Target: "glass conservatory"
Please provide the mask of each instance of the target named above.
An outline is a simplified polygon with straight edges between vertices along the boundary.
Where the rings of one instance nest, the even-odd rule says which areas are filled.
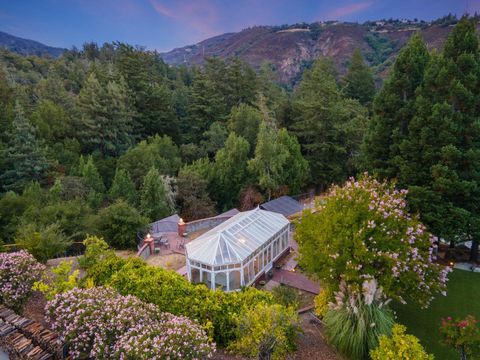
[[[260,276],[271,269],[274,261],[280,257],[289,247],[289,222],[283,215],[257,208],[253,210],[239,213],[186,245],[187,269],[188,278],[193,283],[203,283],[212,289],[221,289],[225,291],[237,290],[244,286],[250,285]]]

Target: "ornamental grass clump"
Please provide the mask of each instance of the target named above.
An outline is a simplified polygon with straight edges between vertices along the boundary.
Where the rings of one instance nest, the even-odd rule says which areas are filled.
[[[354,360],[362,360],[368,358],[369,351],[378,346],[378,339],[380,335],[390,335],[392,327],[394,323],[392,311],[388,307],[389,300],[384,300],[384,296],[381,288],[377,288],[376,280],[372,279],[364,282],[362,291],[359,293],[357,289],[348,288],[344,281],[340,286],[340,290],[335,293],[335,302],[329,304],[329,309],[326,313],[323,319],[328,337],[333,346],[348,358]]]
[[[10,253],[0,253],[0,302],[15,310],[19,310],[27,300],[31,293],[34,283],[42,278],[45,269],[44,265],[40,264],[35,258],[26,251],[21,251]]]
[[[206,334],[198,324],[184,317],[163,313],[155,305],[145,303],[133,296],[122,296],[112,289],[98,287],[87,289],[75,289],[55,296],[53,300],[48,302],[46,308],[46,317],[52,328],[60,334],[69,345],[69,354],[74,359],[82,358],[119,359],[142,359],[167,358],[159,354],[169,354],[169,359],[195,359],[211,357],[216,345],[210,343]]]

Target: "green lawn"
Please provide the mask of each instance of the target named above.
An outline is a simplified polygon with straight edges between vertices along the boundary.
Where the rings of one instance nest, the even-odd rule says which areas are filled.
[[[442,317],[452,316],[453,318],[464,317],[470,313],[480,319],[480,273],[476,273],[460,270],[456,270],[449,277],[447,297],[440,296],[434,300],[428,309],[423,310],[413,304],[401,305],[393,305],[398,317],[397,321],[406,325],[409,333],[416,335],[421,341],[429,353],[433,353],[436,360],[444,360],[459,359],[458,355],[440,343],[439,326]]]

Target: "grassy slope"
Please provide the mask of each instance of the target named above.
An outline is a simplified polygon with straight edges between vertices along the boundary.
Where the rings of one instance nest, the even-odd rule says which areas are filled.
[[[458,355],[440,343],[439,326],[442,317],[452,316],[453,318],[464,317],[470,313],[480,319],[480,274],[461,270],[456,270],[449,275],[448,292],[447,297],[440,296],[434,300],[428,309],[423,310],[412,304],[394,306],[398,317],[397,321],[406,325],[409,333],[413,334],[420,338],[421,342],[426,348],[428,352],[435,354],[435,360],[448,360],[458,358]]]

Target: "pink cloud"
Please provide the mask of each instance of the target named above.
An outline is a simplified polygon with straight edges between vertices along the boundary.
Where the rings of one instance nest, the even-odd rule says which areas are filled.
[[[335,9],[328,13],[325,17],[327,19],[331,19],[336,20],[341,19],[347,16],[364,10],[372,6],[374,2],[372,1],[364,1],[366,2],[362,2],[354,3],[341,7]]]
[[[154,9],[159,15],[172,19],[197,32],[199,37],[208,37],[222,32],[218,25],[219,18],[216,6],[210,0],[197,0],[193,1],[185,0],[150,0],[150,3]]]

